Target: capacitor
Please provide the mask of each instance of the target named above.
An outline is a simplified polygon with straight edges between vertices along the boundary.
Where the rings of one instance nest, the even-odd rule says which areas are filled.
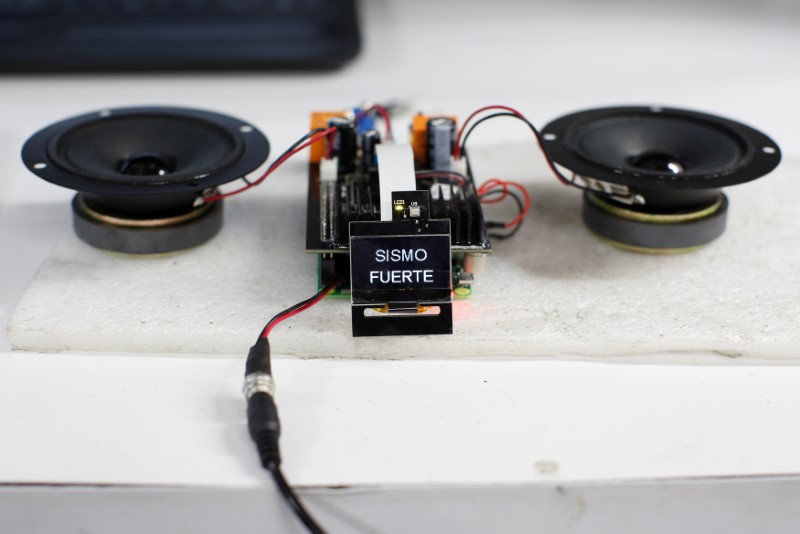
[[[431,169],[441,171],[448,171],[450,168],[450,162],[454,147],[456,131],[456,125],[453,119],[446,117],[437,117],[428,121],[427,136],[428,158],[428,163]]]
[[[355,170],[357,147],[357,131],[356,124],[351,120],[344,118],[335,117],[328,120],[328,126],[337,128],[333,143],[333,155],[338,157],[339,172],[349,173]]]
[[[364,133],[362,137],[362,169],[364,172],[368,172],[377,166],[376,146],[381,142],[381,137],[378,131],[373,129]]]

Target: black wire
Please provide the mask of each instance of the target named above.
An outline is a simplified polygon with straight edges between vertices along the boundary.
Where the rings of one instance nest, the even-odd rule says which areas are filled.
[[[509,232],[505,234],[489,233],[489,237],[499,239],[506,239],[511,237],[517,233],[525,220],[523,219]],[[518,193],[509,190],[505,193],[516,202],[519,210],[519,214],[522,214],[524,210],[524,203]],[[491,190],[478,198],[482,199],[490,195],[499,194],[503,191],[499,189],[497,190]],[[487,225],[491,224],[495,224],[499,226],[505,226],[505,223],[495,223],[491,221],[487,221]]]
[[[304,142],[315,135],[325,130],[327,128],[317,128],[312,130],[307,133],[288,148],[279,156],[275,160],[276,163],[290,152],[300,146]],[[270,168],[275,164],[274,161]]]
[[[471,164],[468,154],[465,147],[460,151],[466,163],[466,168],[468,178],[469,176],[470,181],[475,189],[477,190],[477,186],[475,182]]]
[[[293,312],[309,303],[317,298],[321,295],[330,290],[332,286],[334,287],[340,283],[342,278],[340,275],[332,282],[321,289],[314,295],[280,312],[271,318],[264,327],[259,335],[259,339],[264,336],[264,334],[274,322],[289,313]]]
[[[546,162],[554,174],[565,184],[585,191],[587,187],[576,184],[574,180],[568,178],[558,170],[554,162],[547,151],[543,137],[537,128],[526,118],[520,115],[509,112],[498,112],[483,117],[472,123],[470,127],[464,134],[461,144],[461,153],[466,155],[465,149],[467,140],[475,128],[480,124],[490,119],[500,117],[512,117],[521,121],[526,124],[533,133],[537,140],[544,156]]]
[[[277,460],[269,463],[265,467],[270,471],[276,485],[287,504],[298,518],[312,534],[324,534],[325,532],[306,509],[286,479]],[[333,281],[322,288],[314,295],[280,312],[270,319],[262,330],[256,343],[264,343],[263,337],[266,331],[277,321],[286,315],[299,309],[329,292],[341,282],[343,276],[337,276]],[[266,352],[266,358],[269,363],[269,352],[267,347]],[[268,362],[265,368],[270,369]],[[275,447],[277,451],[277,441]]]
[[[513,230],[506,234],[488,233],[489,237],[499,239],[501,240],[509,238],[516,234],[524,221],[520,221]],[[476,188],[470,160],[467,152],[465,148],[462,148],[462,156],[465,160],[467,169],[467,174],[473,186]],[[517,204],[520,215],[524,210],[524,204],[518,195],[518,194],[508,189],[507,194],[513,198]],[[478,197],[479,200],[489,194],[499,193],[501,191],[490,191]],[[487,221],[487,224],[491,224],[491,221]],[[499,223],[504,226],[505,223]]]
[[[272,463],[266,467],[272,475],[276,485],[287,503],[298,518],[312,534],[325,534],[325,532],[306,509],[286,479],[279,465]]]
[[[271,172],[276,163],[279,161],[290,152],[300,146],[304,142],[313,136],[325,130],[325,128],[317,128],[309,132],[299,139],[274,160],[272,164],[268,168],[267,172]],[[239,178],[249,186],[253,184],[248,178],[243,176],[244,177]]]
[[[489,237],[500,239],[505,239],[511,237],[518,232],[521,226],[524,221],[520,221],[513,230],[506,234],[489,234]],[[471,166],[471,163],[466,149],[462,149],[462,155],[466,161],[467,173],[474,187],[474,179]],[[520,215],[524,210],[524,204],[518,194],[508,189],[507,194],[513,198],[517,204]],[[479,196],[479,200],[489,194],[494,194],[496,191],[489,191],[483,195]],[[488,224],[491,224],[491,221],[487,221]],[[504,225],[506,223],[500,223]]]
[[[305,305],[315,298],[317,295],[312,297],[294,305],[280,312],[271,318],[261,331],[259,338],[263,337],[265,333],[274,322],[285,315],[294,311]]]

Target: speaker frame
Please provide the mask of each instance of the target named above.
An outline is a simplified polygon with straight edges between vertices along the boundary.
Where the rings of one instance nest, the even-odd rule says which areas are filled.
[[[270,146],[266,136],[250,124],[237,118],[211,111],[180,107],[149,106],[108,109],[84,114],[60,121],[44,128],[27,140],[22,150],[22,159],[27,168],[36,175],[51,183],[81,192],[101,194],[121,195],[166,194],[195,191],[199,193],[206,189],[215,187],[245,176],[260,166],[266,158],[262,154],[269,154]],[[224,130],[232,139],[241,141],[241,154],[231,165],[216,172],[204,173],[175,183],[141,182],[127,184],[101,180],[87,176],[78,169],[65,168],[52,158],[56,143],[71,131],[90,122],[129,117],[143,117],[147,116],[170,117],[202,121]]]
[[[729,119],[695,111],[675,108],[651,106],[617,106],[574,112],[550,122],[541,130],[547,152],[554,162],[570,170],[586,184],[583,199],[582,217],[585,225],[595,236],[608,243],[630,251],[661,254],[695,251],[724,234],[728,210],[728,201],[721,188],[748,182],[767,174],[777,167],[781,159],[781,149],[770,137],[751,127]],[[741,150],[740,155],[732,164],[706,170],[682,169],[678,172],[641,168],[631,164],[613,165],[593,159],[580,144],[590,127],[611,119],[629,118],[634,122],[637,117],[664,118],[717,130]],[[631,153],[624,161],[650,153],[671,157],[669,147],[653,147],[642,154]]]
[[[569,114],[554,120],[545,126],[542,131],[549,155],[558,164],[579,175],[602,181],[645,190],[716,189],[748,182],[765,175],[772,171],[781,162],[781,149],[770,137],[751,127],[733,120],[701,112],[676,108],[653,106],[619,106],[585,110]],[[596,121],[625,116],[669,117],[690,121],[734,134],[744,147],[744,154],[737,167],[704,174],[680,174],[634,171],[607,166],[590,160],[571,145],[581,128]]]
[[[265,135],[247,122],[220,113],[183,107],[149,106],[109,109],[80,115],[60,121],[44,128],[28,139],[22,149],[22,160],[32,173],[49,182],[78,191],[72,203],[74,229],[79,238],[97,248],[125,254],[164,254],[195,247],[210,240],[221,230],[223,222],[223,202],[219,200],[210,205],[196,205],[197,200],[205,191],[214,191],[217,186],[239,179],[256,170],[269,157],[270,145]],[[127,175],[118,170],[101,171],[81,169],[61,155],[63,139],[80,128],[113,120],[126,119],[177,119],[196,122],[204,128],[217,131],[231,143],[232,151],[216,162],[184,171],[179,170],[163,175]]]

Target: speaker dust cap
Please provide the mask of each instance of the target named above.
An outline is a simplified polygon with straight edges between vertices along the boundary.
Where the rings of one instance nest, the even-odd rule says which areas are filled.
[[[73,203],[73,225],[79,237],[93,246],[118,252],[137,254],[155,254],[174,251],[198,245],[215,236],[222,226],[222,202],[196,207],[195,202],[204,191],[243,177],[260,166],[269,155],[269,144],[264,134],[246,122],[237,118],[209,111],[175,107],[133,107],[105,110],[78,116],[55,123],[34,134],[22,147],[22,159],[30,171],[49,182],[78,191]]]
[[[693,250],[714,240],[724,232],[729,202],[720,189],[754,180],[774,170],[780,162],[781,154],[777,144],[762,132],[733,120],[693,111],[670,108],[637,106],[593,109],[570,114],[553,121],[542,130],[548,153],[555,162],[575,173],[576,180],[586,184],[582,214],[585,225],[600,238],[627,249],[642,252],[680,252]]]

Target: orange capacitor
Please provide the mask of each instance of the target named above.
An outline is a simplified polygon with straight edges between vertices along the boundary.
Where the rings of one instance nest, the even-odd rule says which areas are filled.
[[[419,166],[424,166],[427,159],[427,131],[429,116],[421,114],[418,114],[413,117],[410,134],[415,164]]]
[[[428,131],[430,121],[443,116],[437,116],[418,114],[413,117],[411,128],[411,141],[414,157],[415,165],[426,168],[429,164]],[[456,122],[458,122],[456,116],[444,116]]]
[[[329,119],[336,117],[345,117],[345,111],[315,111],[311,113],[310,122],[310,130],[314,130],[318,128],[326,128],[328,124]],[[310,163],[318,163],[324,158],[326,147],[326,141],[321,140],[310,146]]]

